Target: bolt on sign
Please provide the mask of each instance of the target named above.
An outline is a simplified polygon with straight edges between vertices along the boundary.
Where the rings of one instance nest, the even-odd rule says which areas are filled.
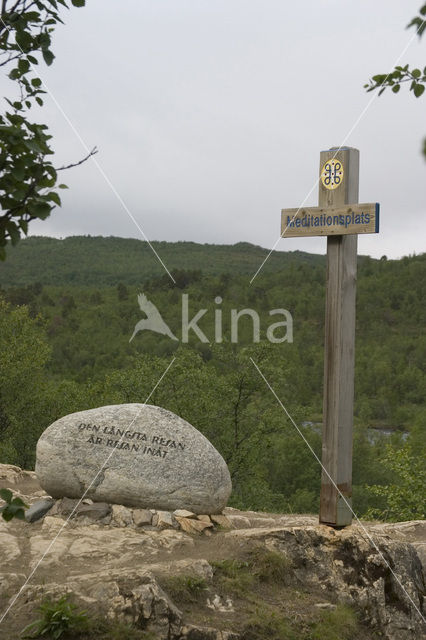
[[[379,203],[358,204],[359,176],[359,150],[347,147],[340,147],[320,152],[319,191],[318,207],[303,207],[282,210],[281,237],[327,236],[326,304],[325,313],[324,391],[323,404],[322,471],[319,519],[321,523],[337,527],[349,525],[352,520],[352,464],[354,377],[356,278],[357,264],[357,236],[361,233],[379,233]]]

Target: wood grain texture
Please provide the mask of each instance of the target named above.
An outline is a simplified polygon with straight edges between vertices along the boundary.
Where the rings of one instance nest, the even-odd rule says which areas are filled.
[[[322,475],[320,505],[320,522],[336,526],[350,525],[353,515],[338,491],[351,505],[352,485],[352,451],[354,380],[355,322],[356,277],[357,263],[357,235],[336,235],[327,237],[326,313],[325,318],[324,391],[323,412],[322,463],[332,480],[323,469]],[[335,156],[344,164],[344,175],[341,185],[333,190],[326,189],[320,182],[319,197],[319,206],[323,208],[330,207],[342,207],[349,203],[353,204],[358,202],[359,161],[359,150],[352,149],[331,150],[320,153],[320,173],[326,161]]]

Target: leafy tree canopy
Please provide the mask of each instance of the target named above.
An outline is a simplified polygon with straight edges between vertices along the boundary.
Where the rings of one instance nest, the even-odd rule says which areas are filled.
[[[67,187],[58,183],[58,168],[54,167],[50,159],[53,152],[50,146],[51,136],[46,125],[31,121],[28,114],[34,105],[43,106],[43,82],[36,72],[36,68],[42,58],[47,65],[52,65],[55,56],[51,48],[53,31],[58,22],[62,22],[59,12],[59,8],[68,8],[66,0],[2,0],[0,22],[0,66],[10,69],[8,77],[17,83],[18,95],[11,99],[6,98],[7,106],[6,111],[0,115],[0,259],[4,260],[6,256],[5,247],[9,239],[15,245],[23,234],[27,235],[29,222],[35,219],[46,219],[56,205],[61,206],[61,199],[56,189]],[[85,0],[70,0],[75,7],[85,6]]]

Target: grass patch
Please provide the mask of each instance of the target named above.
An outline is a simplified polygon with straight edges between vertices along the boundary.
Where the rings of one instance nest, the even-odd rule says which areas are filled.
[[[210,563],[213,568],[215,577],[222,588],[227,592],[238,595],[245,595],[252,587],[256,578],[251,572],[250,567],[248,562],[239,561],[234,559],[228,559]]]
[[[134,625],[118,621],[96,620],[90,623],[90,632],[81,637],[81,640],[156,640],[159,638],[152,633],[135,628]],[[73,636],[73,640],[79,638],[78,636]]]
[[[334,610],[322,612],[319,620],[313,624],[309,630],[298,627],[289,620],[269,608],[263,607],[256,610],[242,630],[241,640],[351,640],[359,636],[360,630],[355,612],[349,607],[345,605],[340,605]]]
[[[201,595],[208,589],[207,581],[203,578],[183,575],[181,576],[175,576],[167,578],[163,578],[161,581],[161,586],[169,595],[173,601],[180,603],[191,603],[198,602]]]
[[[356,614],[348,605],[338,605],[334,610],[322,612],[320,620],[314,624],[312,631],[308,635],[309,640],[323,640],[325,637],[328,640],[351,640],[359,630],[358,622]]]
[[[291,576],[291,563],[286,556],[280,553],[259,547],[249,553],[246,561],[242,561],[234,559],[228,559],[220,561],[211,562],[215,572],[215,576],[218,580],[220,585],[226,590],[235,594],[244,595],[254,586],[256,582],[278,585],[287,585]]]
[[[303,640],[299,633],[293,629],[291,624],[283,617],[268,609],[258,609],[254,615],[250,618],[248,622],[244,627],[241,634],[241,640]]]
[[[249,558],[249,565],[256,578],[261,582],[280,585],[288,584],[291,573],[292,564],[284,554],[263,548],[259,547],[250,552]]]

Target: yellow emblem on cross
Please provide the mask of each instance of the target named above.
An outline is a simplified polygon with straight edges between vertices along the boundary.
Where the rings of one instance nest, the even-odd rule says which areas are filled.
[[[343,163],[335,158],[330,159],[323,166],[321,173],[321,181],[326,189],[333,190],[340,186],[341,182],[342,184],[344,174]]]

